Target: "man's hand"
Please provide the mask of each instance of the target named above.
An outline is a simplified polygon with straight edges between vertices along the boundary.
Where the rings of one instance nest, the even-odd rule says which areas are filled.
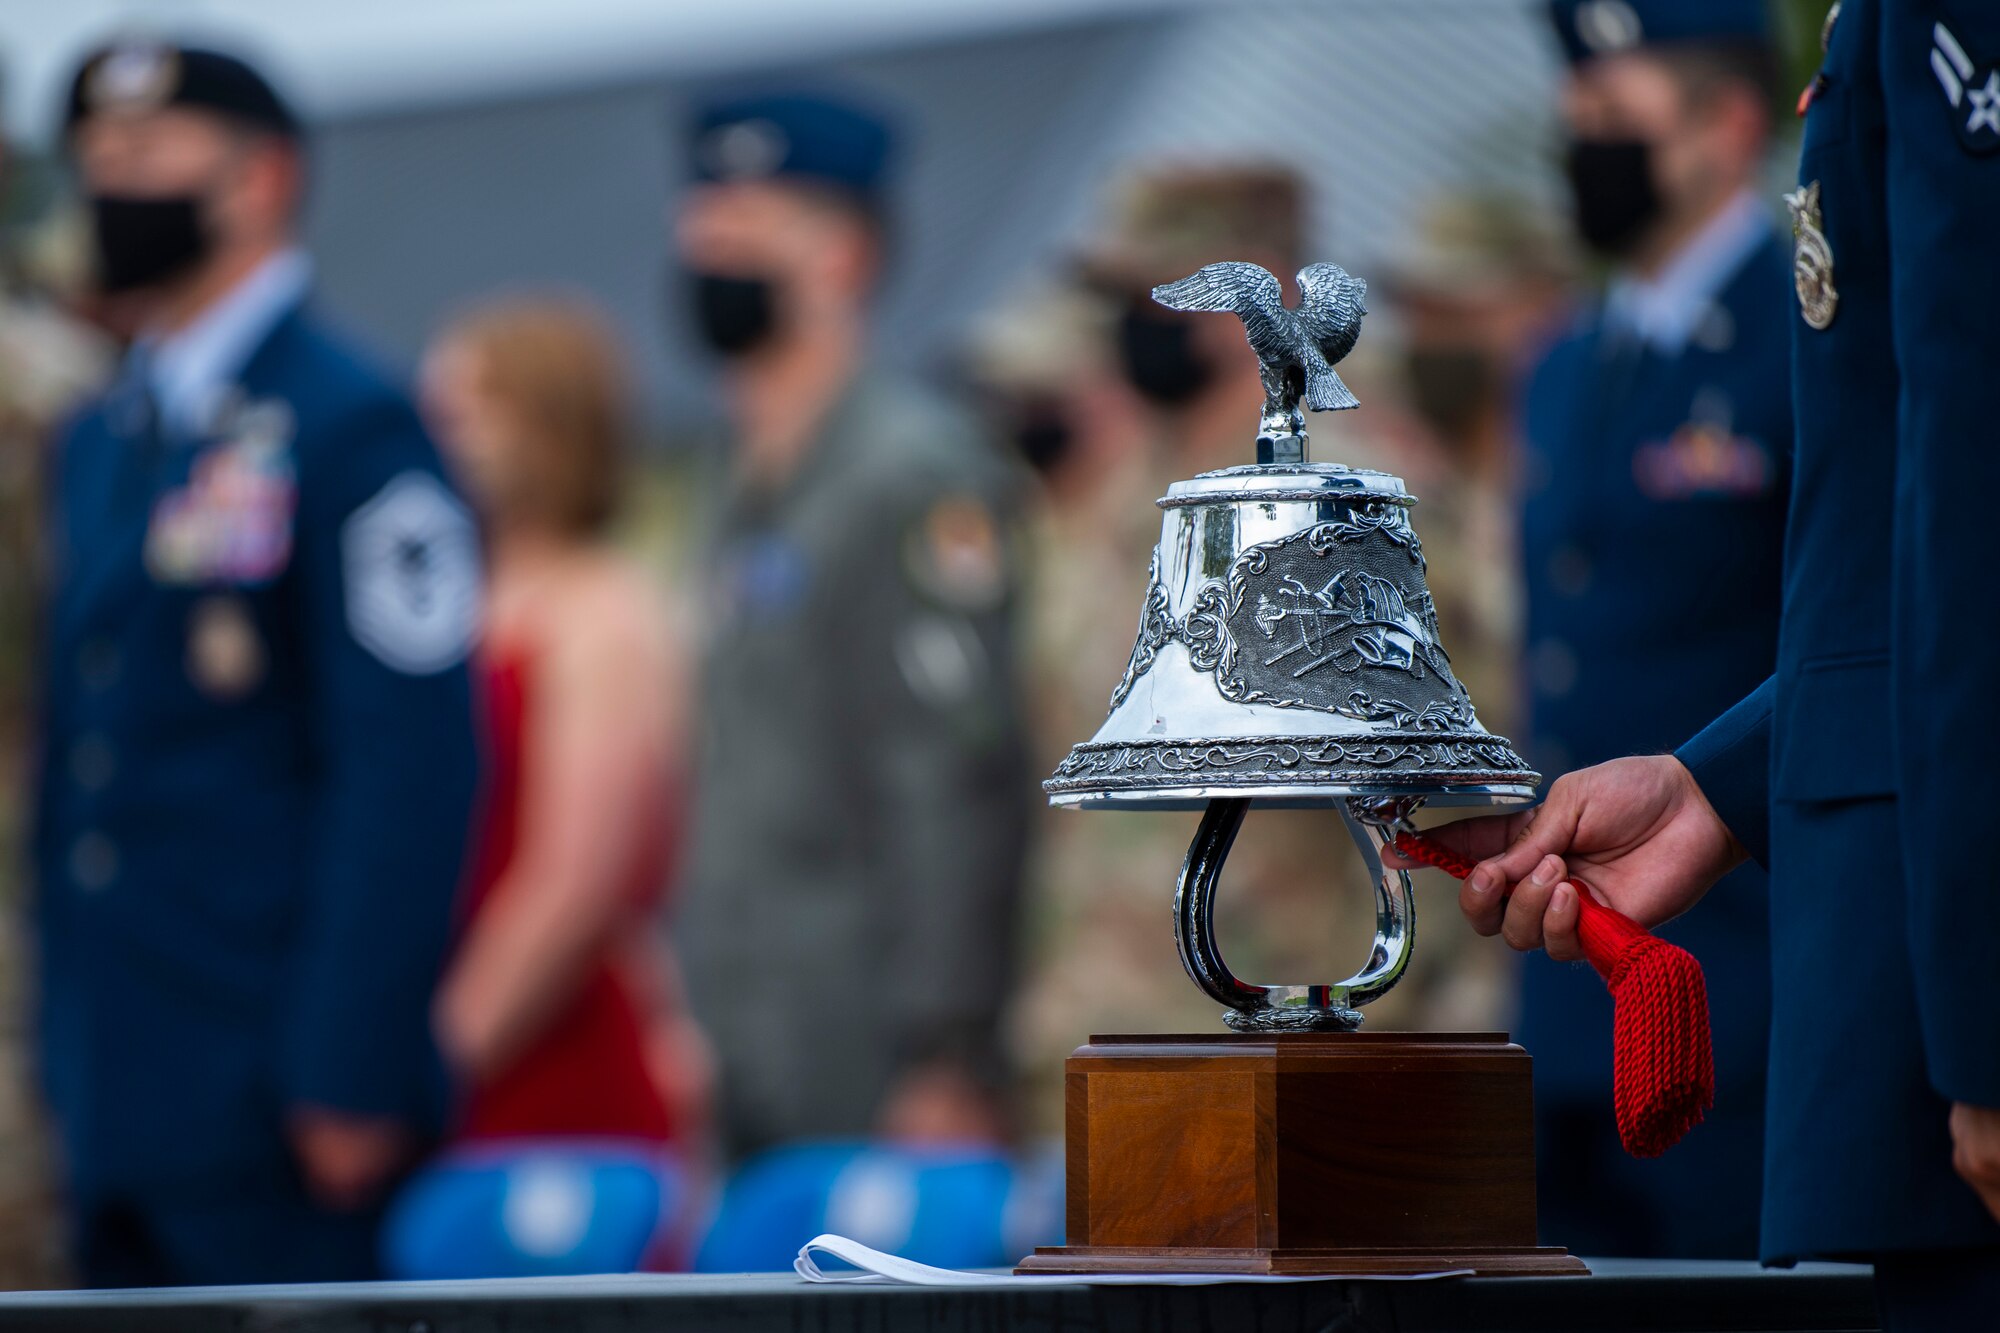
[[[412,1149],[409,1134],[400,1121],[387,1117],[361,1116],[317,1106],[299,1106],[291,1112],[288,1122],[289,1138],[312,1197],[323,1206],[339,1211],[354,1210],[374,1201],[397,1168],[403,1164]]]
[[[1978,1106],[1958,1101],[1952,1105],[1949,1124],[1953,1145],[1953,1164],[1956,1171],[1978,1194],[1990,1214],[2000,1221],[2000,1109]]]
[[[1553,785],[1544,804],[1524,812],[1465,820],[1433,831],[1428,835],[1463,855],[1482,859],[1460,887],[1460,908],[1480,935],[1502,934],[1517,951],[1545,947],[1551,958],[1567,961],[1583,957],[1576,933],[1578,907],[1569,876],[1586,879],[1604,902],[1643,925],[1653,927],[1684,912],[1746,855],[1681,763],[1670,755],[1617,760],[1567,775]],[[1414,869],[1419,865],[1388,852],[1383,859],[1391,865]]]

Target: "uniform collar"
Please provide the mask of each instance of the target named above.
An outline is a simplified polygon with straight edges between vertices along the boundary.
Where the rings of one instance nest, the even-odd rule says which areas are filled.
[[[1633,338],[1666,355],[1679,356],[1699,330],[1731,280],[1768,237],[1771,227],[1768,214],[1754,194],[1747,190],[1739,192],[1686,243],[1654,277],[1644,279],[1625,273],[1613,280],[1606,294],[1602,322],[1606,332]]]
[[[163,338],[142,337],[130,354],[144,375],[166,434],[175,438],[197,439],[207,434],[228,390],[281,319],[304,300],[312,277],[311,261],[304,251],[293,246],[270,256],[183,328]]]
[[[739,475],[729,483],[730,508],[742,512],[775,513],[817,489],[821,476],[836,465],[849,442],[864,432],[869,414],[865,402],[871,396],[875,381],[872,371],[858,369],[824,411],[792,472],[773,485],[755,487]]]

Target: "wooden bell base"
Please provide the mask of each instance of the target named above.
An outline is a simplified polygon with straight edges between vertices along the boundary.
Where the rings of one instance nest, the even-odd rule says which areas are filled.
[[[1584,1275],[1589,1270],[1565,1250],[1536,1246],[1531,1059],[1501,1034],[1358,1033],[1092,1037],[1066,1064],[1066,1246],[1040,1249],[1018,1265],[1021,1273],[1211,1272],[1295,1275],[1416,1273],[1465,1268],[1482,1275]]]

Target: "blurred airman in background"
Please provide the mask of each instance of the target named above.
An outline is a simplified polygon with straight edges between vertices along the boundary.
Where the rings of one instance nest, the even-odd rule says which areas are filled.
[[[482,591],[477,533],[404,395],[318,319],[310,298],[312,262],[296,238],[307,164],[304,127],[260,72],[227,52],[130,39],[99,48],[75,71],[64,111],[64,141],[92,213],[96,286],[134,337],[114,383],[69,420],[48,456],[43,513],[48,583],[39,666],[32,862],[38,959],[37,1068],[60,1135],[76,1264],[87,1283],[109,1286],[365,1278],[376,1271],[375,1231],[388,1190],[446,1115],[446,1079],[428,1032],[431,992],[446,948],[480,765],[466,664]]]
[[[712,104],[698,115],[692,143],[696,180],[678,213],[676,301],[722,361],[730,435],[704,583],[694,818],[682,924],[691,1000],[720,1057],[723,1130],[732,1156],[802,1136],[990,1141],[1003,1135],[1006,1070],[997,1030],[1011,980],[1028,776],[1021,761],[1012,622],[1016,599],[1013,472],[967,412],[868,364],[869,304],[889,257],[890,128],[872,112],[825,98],[777,93]]]
[[[110,341],[68,311],[89,276],[82,217],[54,206],[54,192],[45,185],[50,168],[0,137],[0,1288],[54,1285],[63,1273],[47,1133],[32,1091],[26,1015],[30,960],[23,948],[16,877],[21,832],[13,820],[21,805],[21,761],[29,727],[26,664],[31,659],[41,571],[39,506],[45,454],[57,423],[109,375],[112,364]]]

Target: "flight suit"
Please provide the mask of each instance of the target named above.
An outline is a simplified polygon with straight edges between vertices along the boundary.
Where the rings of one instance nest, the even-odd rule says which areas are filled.
[[[96,1283],[281,1281],[368,1276],[373,1270],[373,1213],[332,1214],[309,1204],[284,1131],[287,1113],[303,1105],[400,1120],[416,1142],[441,1122],[445,1083],[428,1032],[431,994],[445,948],[475,794],[477,757],[465,653],[477,621],[477,537],[408,401],[295,304],[275,319],[200,432],[172,430],[154,406],[138,364],[62,433],[51,463],[48,536],[53,570],[45,624],[34,828],[41,1073],[60,1133],[83,1276]]]
[[[1766,1259],[1983,1248],[1988,1299],[2000,1294],[2000,1227],[1954,1170],[1947,1118],[1952,1101],[2000,1108],[2000,905],[1978,820],[2000,794],[1994,655],[2000,640],[1991,573],[1992,497],[2000,491],[2000,454],[1990,444],[2000,408],[1990,296],[2000,278],[1991,220],[2000,213],[2000,9],[1960,0],[1848,0],[1832,28],[1826,61],[1810,92],[1793,212],[1795,221],[1792,380],[1798,431],[1776,673],[1678,752],[1732,832],[1771,873],[1774,987],[1762,1249]]]
[[[1682,348],[1671,354],[1622,330],[1599,310],[1551,350],[1532,378],[1525,402],[1525,500],[1521,533],[1527,600],[1528,755],[1548,777],[1615,757],[1665,751],[1762,678],[1775,658],[1792,414],[1782,387],[1787,354],[1786,251],[1774,230],[1728,277]],[[1750,1258],[1755,1252],[1769,981],[1767,903],[1762,873],[1752,865],[1730,876],[1692,913],[1661,932],[1693,953],[1706,970],[1716,1042],[1718,1100],[1704,1124],[1662,1161],[1635,1161],[1619,1148],[1612,1113],[1612,1005],[1603,983],[1588,966],[1524,957],[1517,1037],[1534,1056],[1542,1229],[1552,1241],[1586,1253]]]
[[[883,378],[862,377],[830,411],[796,472],[773,491],[735,484],[722,503],[705,578],[695,807],[679,932],[694,1012],[713,1037],[721,1066],[723,1131],[738,1154],[791,1138],[864,1135],[898,1074],[929,1061],[948,1061],[997,1086],[1004,1080],[997,1029],[1012,977],[1025,813],[1031,795],[1015,694],[1013,478],[968,419],[916,390]]]

